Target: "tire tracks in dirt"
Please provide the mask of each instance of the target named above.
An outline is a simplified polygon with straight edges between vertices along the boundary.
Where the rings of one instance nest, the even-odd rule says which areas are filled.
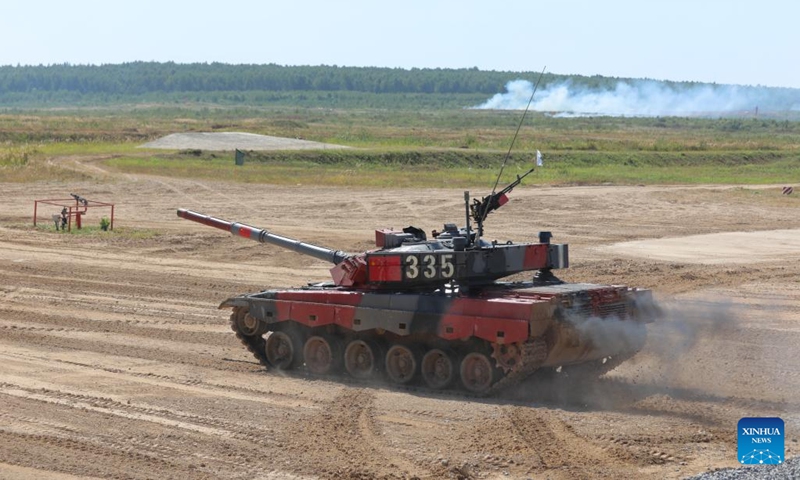
[[[620,469],[620,463],[627,464],[632,475],[638,467],[658,463],[681,461],[676,453],[666,453],[660,450],[653,451],[649,445],[636,446],[630,440],[606,441],[603,437],[595,441],[578,433],[571,423],[555,417],[545,410],[520,407],[504,407],[503,412],[508,418],[515,432],[524,444],[533,451],[538,460],[533,464],[531,473],[559,469],[569,470],[571,478],[594,478],[613,464]]]
[[[430,477],[432,472],[404,456],[386,443],[382,432],[375,419],[375,393],[367,389],[346,387],[342,392],[321,408],[319,412],[297,422],[296,427],[297,435],[288,440],[288,448],[305,458],[308,466],[300,473],[311,473],[315,471],[324,477],[349,478],[377,478]]]
[[[17,444],[32,443],[31,452],[43,447],[68,459],[76,455],[122,457],[126,467],[138,465],[143,473],[164,469],[170,474],[159,478],[204,478],[208,476],[184,465],[223,469],[228,473],[240,471],[246,477],[287,477],[267,463],[252,462],[258,451],[275,449],[276,437],[287,435],[274,420],[288,412],[293,416],[304,410],[319,408],[314,402],[293,394],[238,386],[234,383],[216,383],[141,372],[131,372],[124,368],[103,367],[47,356],[23,349],[0,352],[0,361],[5,367],[0,376],[0,417],[2,424],[0,435],[13,440]],[[0,458],[12,460],[17,464],[36,468],[38,464],[27,462],[24,451],[5,452],[0,445]],[[102,424],[116,425],[124,431],[131,430],[133,437],[120,439],[116,431],[104,432],[91,427]],[[142,432],[158,431],[159,440],[166,435],[173,446],[142,441]],[[142,391],[160,391],[160,395],[182,400],[165,402],[137,395]],[[67,472],[108,477],[108,469],[104,475],[70,465],[65,466]],[[187,450],[186,445],[208,443],[208,448]],[[89,378],[86,383],[73,385],[69,380],[76,377]],[[114,395],[103,390],[103,385],[117,385]],[[150,478],[146,475],[125,475],[125,478]],[[98,357],[106,364],[114,364],[109,357]],[[54,377],[38,373],[54,371],[60,373]],[[65,419],[66,423],[51,421],[47,418]],[[241,381],[250,382],[254,378],[248,375]],[[97,390],[83,385],[99,385]],[[220,452],[220,443],[227,447]],[[50,469],[62,471],[51,464]]]
[[[104,169],[93,164],[88,164],[84,162],[90,162],[102,161],[117,157],[119,155],[93,155],[89,156],[81,155],[75,155],[71,156],[59,156],[47,158],[46,162],[49,166],[73,171],[85,175],[91,178],[100,179],[108,179],[115,175]],[[135,177],[125,177],[130,180],[135,180]]]

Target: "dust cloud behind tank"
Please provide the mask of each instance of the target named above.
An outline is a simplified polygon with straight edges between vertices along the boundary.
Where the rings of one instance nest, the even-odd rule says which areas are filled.
[[[266,367],[281,370],[303,368],[315,375],[347,374],[357,379],[384,378],[400,386],[419,382],[432,389],[463,388],[473,393],[488,394],[523,380],[539,369],[552,369],[575,378],[601,375],[636,353],[644,345],[647,324],[659,315],[649,290],[616,285],[572,284],[560,281],[552,271],[569,266],[568,245],[552,243],[550,232],[540,232],[538,243],[488,242],[482,238],[485,218],[506,203],[510,192],[532,169],[501,190],[471,202],[465,192],[465,226],[447,223],[441,232],[433,231],[430,238],[418,228],[376,230],[376,249],[355,254],[318,246],[237,222],[231,222],[184,209],[176,211],[179,217],[230,232],[245,238],[286,248],[332,263],[330,282],[241,295],[224,300],[219,308],[232,308],[231,327],[245,347]],[[533,272],[529,281],[503,282],[502,278],[523,272]]]

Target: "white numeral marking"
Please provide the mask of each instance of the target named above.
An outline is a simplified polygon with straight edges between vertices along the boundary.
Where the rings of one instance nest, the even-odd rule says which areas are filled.
[[[412,279],[416,278],[419,274],[418,262],[418,258],[415,256],[406,256],[406,274],[407,278]]]
[[[450,278],[454,275],[455,271],[452,261],[453,254],[445,254],[441,256],[441,276],[445,278]]]
[[[434,278],[436,275],[436,260],[434,255],[426,255],[422,257],[423,262],[425,265],[424,276],[427,278]]]

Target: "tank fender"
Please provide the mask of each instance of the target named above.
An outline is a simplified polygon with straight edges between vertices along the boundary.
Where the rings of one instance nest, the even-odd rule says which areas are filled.
[[[218,309],[230,308],[243,307],[249,307],[249,302],[245,296],[238,296],[229,298],[224,301],[219,305]]]
[[[287,309],[282,309],[285,311],[280,311],[280,303],[287,304],[287,302],[280,302],[276,301],[277,294],[273,291],[266,291],[255,294],[248,294],[229,298],[220,304],[219,309],[228,308],[239,308],[247,311],[249,315],[262,321],[268,323],[272,323],[291,318]]]

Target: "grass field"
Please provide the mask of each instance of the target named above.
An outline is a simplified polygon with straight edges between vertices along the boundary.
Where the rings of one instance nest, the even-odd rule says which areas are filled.
[[[184,108],[153,106],[96,109],[18,112],[0,115],[0,181],[24,182],[81,179],[87,174],[59,167],[52,159],[71,156],[102,157],[106,167],[126,172],[227,180],[252,183],[376,186],[476,187],[492,183],[507,152],[522,113],[518,112],[459,110],[407,112],[286,108],[258,109],[210,107]],[[713,183],[742,184],[787,183],[800,182],[800,122],[763,119],[635,118],[555,118],[539,114],[529,114],[515,144],[506,172],[508,179],[526,170],[537,149],[544,153],[546,165],[530,178],[529,183],[566,184],[646,184]],[[358,148],[345,151],[249,152],[245,167],[234,167],[232,153],[146,151],[137,146],[170,133],[194,131],[241,131],[347,145]]]

